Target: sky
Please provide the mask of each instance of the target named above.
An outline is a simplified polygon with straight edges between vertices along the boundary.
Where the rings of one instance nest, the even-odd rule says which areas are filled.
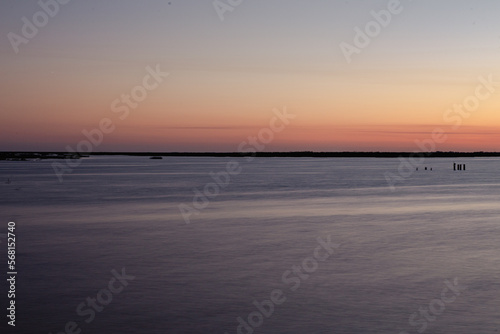
[[[235,151],[252,136],[259,141],[259,151],[419,151],[429,149],[444,151],[500,151],[500,84],[500,2],[496,0],[358,0],[173,0],[169,1],[93,0],[45,0],[35,1],[1,0],[0,8],[0,150],[59,151],[82,148],[94,151],[151,151],[164,152],[187,151]],[[292,115],[277,132],[269,127],[278,110]],[[438,142],[433,135],[435,131],[445,133]]]

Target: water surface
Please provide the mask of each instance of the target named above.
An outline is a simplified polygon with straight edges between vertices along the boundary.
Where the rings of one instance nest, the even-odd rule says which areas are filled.
[[[500,328],[500,222],[500,159],[426,159],[425,164],[433,171],[420,170],[397,184],[395,191],[391,191],[384,176],[386,172],[398,173],[398,159],[356,158],[258,158],[250,162],[242,158],[173,157],[150,161],[147,157],[94,157],[86,159],[60,183],[52,170],[51,161],[27,162],[0,162],[1,223],[0,232],[5,233],[9,219],[17,223],[18,262],[17,331],[29,333],[60,333],[68,321],[75,321],[84,333],[237,333],[238,317],[249,321],[248,316],[259,309],[252,303],[270,299],[272,290],[281,290],[285,300],[256,328],[240,328],[240,332],[271,333],[415,333],[419,330],[430,333],[497,333]],[[179,204],[193,205],[194,189],[200,190],[213,181],[209,173],[224,171],[228,161],[239,162],[242,172],[231,177],[229,184],[186,224],[179,210]],[[114,269],[119,270],[136,277],[88,323],[76,312],[77,306],[107,287]],[[332,255],[308,274],[284,274],[313,256],[319,239],[329,238],[339,246]],[[442,292],[456,277],[461,289],[456,296],[450,289],[445,296],[453,302],[442,303]],[[467,164],[467,171],[452,172],[453,161]],[[432,305],[439,314],[424,316],[421,310],[429,310]]]

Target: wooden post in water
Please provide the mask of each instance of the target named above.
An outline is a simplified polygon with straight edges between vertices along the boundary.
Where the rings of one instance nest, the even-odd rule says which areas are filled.
[[[456,171],[456,163],[454,163],[453,166],[453,170]]]

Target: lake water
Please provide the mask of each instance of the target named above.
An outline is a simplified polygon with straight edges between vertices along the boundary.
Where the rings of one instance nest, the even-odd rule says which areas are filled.
[[[118,333],[374,333],[499,333],[500,326],[500,158],[461,159],[427,159],[418,171],[397,183],[392,192],[384,176],[386,172],[398,173],[398,159],[352,158],[315,159],[309,158],[257,158],[250,162],[242,158],[170,157],[162,160],[117,156],[87,158],[60,183],[52,171],[51,161],[28,162],[0,162],[0,233],[7,233],[7,223],[15,220],[17,248],[16,327],[11,333],[55,333],[66,332],[103,334]],[[189,216],[189,225],[183,218],[178,206],[192,207],[196,189],[202,193],[206,185],[213,182],[210,172],[217,173],[226,170],[228,162],[237,162],[242,172],[231,176],[224,189],[208,185],[206,191],[219,192],[205,203],[198,195],[197,213]],[[6,286],[3,278],[1,303],[3,311],[7,305]],[[467,163],[467,171],[453,171],[453,162]],[[6,258],[6,239],[0,237],[2,253],[2,263]],[[1,328],[8,328],[3,314]],[[0,269],[4,278],[8,268]]]

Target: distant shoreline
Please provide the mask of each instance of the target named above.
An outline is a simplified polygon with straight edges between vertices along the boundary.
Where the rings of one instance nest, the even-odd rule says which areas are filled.
[[[90,156],[146,156],[169,157],[246,157],[250,156],[261,157],[286,157],[309,158],[365,158],[369,157],[378,158],[392,158],[416,156],[421,156],[431,158],[452,158],[475,157],[500,157],[500,152],[444,152],[440,151],[434,152],[352,152],[348,151],[344,152],[325,152],[303,151],[243,153],[235,152],[97,152],[81,154],[64,152],[6,151],[0,152],[0,160],[20,161],[36,159],[77,159]]]

